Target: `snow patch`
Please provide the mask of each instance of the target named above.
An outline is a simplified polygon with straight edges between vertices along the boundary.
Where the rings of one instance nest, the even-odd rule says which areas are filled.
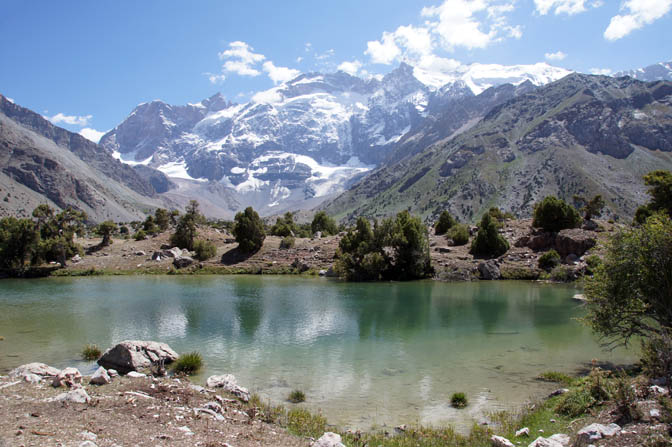
[[[138,161],[135,160],[136,155],[137,151],[130,152],[122,154],[117,151],[112,151],[112,157],[130,166],[143,165],[148,166],[154,156],[150,156],[144,160]]]
[[[191,180],[202,182],[207,182],[207,179],[198,179],[191,177],[188,173],[186,169],[187,165],[183,158],[179,160],[174,162],[170,162],[157,167],[157,169],[165,174],[169,177],[182,179]]]

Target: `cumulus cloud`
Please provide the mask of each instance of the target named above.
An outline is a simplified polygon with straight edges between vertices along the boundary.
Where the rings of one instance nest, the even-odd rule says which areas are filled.
[[[267,73],[269,77],[276,85],[280,83],[286,82],[296,77],[300,74],[300,70],[292,69],[287,67],[283,67],[275,66],[273,62],[269,61],[265,61],[263,65],[263,70]]]
[[[84,128],[80,130],[79,134],[85,138],[97,144],[100,141],[101,137],[107,132],[104,132],[98,131],[92,128]]]
[[[612,74],[614,72],[610,69],[606,68],[591,68],[589,73],[596,75],[603,75],[608,76]]]
[[[253,67],[266,59],[264,55],[258,53],[254,53],[252,47],[246,43],[241,41],[229,42],[229,49],[219,53],[219,58],[224,61],[223,68],[223,72],[232,72],[242,76],[257,76],[262,73]]]
[[[351,75],[352,76],[356,75],[362,67],[362,63],[357,60],[352,61],[345,61],[338,65],[337,70],[342,71]]]
[[[672,0],[626,0],[621,7],[622,14],[612,17],[609,25],[604,33],[604,38],[611,41],[621,39],[634,31],[652,23],[667,14],[672,8]]]
[[[550,61],[559,61],[564,60],[567,56],[568,55],[561,51],[558,51],[554,53],[545,53],[545,58]]]
[[[536,10],[539,14],[544,15],[548,14],[552,10],[556,15],[564,13],[570,15],[578,14],[587,10],[586,4],[586,0],[534,0]]]
[[[226,81],[226,75],[222,74],[204,73],[208,78],[209,81],[213,84],[217,84],[222,83],[225,79]]]
[[[71,125],[82,126],[87,126],[92,118],[92,115],[80,116],[76,116],[66,115],[62,113],[59,113],[51,117],[48,117],[48,120],[55,124],[59,124],[62,123]]]
[[[400,61],[406,61],[425,69],[434,69],[438,66],[455,66],[460,64],[453,60],[440,57],[435,54],[438,49],[453,51],[459,47],[468,49],[483,48],[506,38],[514,38],[518,39],[522,37],[522,26],[509,24],[508,16],[514,9],[517,0],[445,0],[441,5],[423,8],[421,14],[428,20],[421,26],[400,26],[394,31],[385,31],[379,40],[369,41],[365,52],[373,63],[390,64]]]

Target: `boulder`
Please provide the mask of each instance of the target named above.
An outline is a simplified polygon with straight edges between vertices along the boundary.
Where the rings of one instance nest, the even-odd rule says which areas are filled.
[[[122,341],[122,342],[107,350],[98,361],[99,365],[107,369],[113,368],[120,373],[123,374],[140,369],[149,369],[153,363],[158,363],[162,361],[166,364],[172,363],[178,358],[178,354],[166,344],[152,341]]]
[[[337,273],[334,271],[333,267],[330,266],[326,273],[326,277],[332,278],[334,277],[338,277]]]
[[[74,387],[81,385],[82,377],[80,371],[76,368],[69,367],[62,370],[53,380],[52,385],[57,388],[57,387],[66,386],[69,388]]]
[[[593,423],[581,429],[577,434],[577,439],[574,447],[581,447],[586,446],[595,441],[617,435],[621,430],[620,426],[613,423],[605,426],[605,425],[597,423]]]
[[[323,270],[319,270],[318,275],[321,276],[326,276],[327,274],[327,270],[321,269]]]
[[[168,257],[177,258],[183,256],[183,252],[180,248],[176,247],[173,247],[168,250],[165,250],[162,252],[164,257]]]
[[[81,261],[82,259],[80,255],[78,254],[77,254],[71,258],[71,262],[74,263],[82,262]]]
[[[293,268],[297,269],[300,273],[302,273],[310,269],[309,265],[302,261],[297,258],[296,258],[292,264],[291,264]]]
[[[312,447],[345,447],[341,440],[341,436],[335,433],[331,432],[325,432],[319,439],[312,444]]]
[[[161,261],[161,260],[163,256],[163,252],[158,251],[154,251],[152,255],[151,259],[155,261]]]
[[[569,436],[565,434],[560,433],[558,434],[554,434],[547,439],[555,441],[565,447],[569,446],[570,442],[570,438]]]
[[[581,228],[584,230],[593,231],[597,231],[599,228],[599,226],[595,221],[591,220],[584,220],[584,221]]]
[[[440,253],[451,253],[452,250],[448,247],[437,247],[435,250]]]
[[[501,274],[500,270],[498,266],[494,260],[487,260],[489,261],[481,262],[478,266],[478,270],[480,274],[480,278],[486,280],[495,280],[501,278]]]
[[[503,437],[495,435],[493,435],[490,439],[493,446],[496,447],[515,447],[513,443],[507,439]]]
[[[578,262],[579,261],[579,257],[575,254],[574,253],[570,253],[570,254],[566,256],[565,261],[566,264],[572,265]]]
[[[187,267],[193,264],[194,263],[194,259],[188,256],[179,256],[181,257],[176,257],[173,262],[173,265],[178,269]]]
[[[147,377],[147,374],[142,373],[135,371],[129,371],[126,376],[130,378],[143,378]]]
[[[43,363],[28,363],[20,366],[14,369],[9,372],[9,377],[15,378],[20,377],[24,377],[30,374],[34,374],[43,378],[46,377],[53,377],[57,376],[60,372],[60,370],[49,366]]]
[[[582,256],[586,251],[595,246],[596,240],[593,236],[580,229],[567,229],[559,231],[555,239],[555,249],[563,258],[570,254],[574,254],[578,257]]]
[[[548,232],[541,232],[529,237],[527,243],[527,247],[535,251],[545,250],[553,246],[555,242],[556,238],[554,233]]]
[[[140,250],[138,251],[136,251],[135,254],[137,256],[144,256],[147,254],[144,251]]]
[[[248,403],[250,396],[250,394],[247,388],[242,387],[238,385],[235,377],[229,373],[224,375],[217,375],[211,376],[207,379],[206,384],[209,388],[221,388],[225,391],[237,397],[243,401]]]
[[[110,383],[111,379],[105,368],[99,367],[96,371],[92,376],[89,383],[95,385],[102,385]]]
[[[32,384],[37,384],[41,382],[42,378],[40,376],[31,373],[24,376],[23,377],[24,381],[25,381]]]

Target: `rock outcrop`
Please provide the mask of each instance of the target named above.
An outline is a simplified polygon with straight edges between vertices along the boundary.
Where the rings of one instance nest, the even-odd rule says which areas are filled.
[[[235,376],[229,374],[224,375],[217,375],[211,376],[207,379],[206,383],[209,388],[221,388],[225,391],[230,393],[245,402],[248,402],[250,398],[250,394],[247,388],[238,385]]]
[[[50,377],[54,377],[58,376],[61,370],[49,366],[43,363],[36,363],[31,363],[22,365],[14,369],[9,372],[9,376],[13,378],[21,378],[25,377],[29,375],[35,375],[41,378]]]

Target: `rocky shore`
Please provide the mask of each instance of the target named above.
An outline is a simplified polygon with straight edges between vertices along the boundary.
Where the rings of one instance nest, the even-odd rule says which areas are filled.
[[[179,358],[176,352],[162,342],[126,340],[108,349],[98,360],[100,367],[91,377],[85,377],[75,368],[57,369],[41,363],[31,363],[17,367],[0,380],[0,446],[54,446],[107,447],[168,445],[173,446],[291,446],[333,447],[396,446],[449,446],[538,447],[669,446],[672,417],[668,385],[665,379],[650,381],[639,375],[627,383],[627,399],[619,398],[597,402],[579,414],[566,414],[557,410],[570,401],[570,396],[594,392],[595,387],[612,387],[622,379],[610,377],[608,372],[596,369],[585,379],[570,379],[569,388],[561,388],[518,415],[497,414],[487,426],[475,426],[468,438],[450,430],[400,426],[390,432],[368,433],[346,431],[339,434],[337,428],[328,428],[325,419],[299,408],[290,410],[265,404],[238,384],[231,373],[208,377],[205,387],[192,384],[185,376],[166,376],[164,367]]]
[[[231,235],[225,232],[205,227],[199,229],[200,237],[213,243],[217,248],[216,255],[205,261],[196,261],[191,254],[169,245],[170,234],[166,232],[145,240],[115,239],[112,245],[84,256],[77,256],[63,269],[57,270],[52,274],[68,276],[107,274],[232,274],[238,273],[259,274],[313,274],[329,275],[341,236],[313,238],[297,238],[293,248],[280,248],[281,237],[267,236],[261,249],[252,255],[244,255],[237,250],[237,244]],[[507,239],[511,247],[504,255],[494,259],[479,259],[469,253],[470,244],[455,246],[444,236],[437,236],[430,230],[430,255],[435,272],[434,279],[453,281],[484,279],[556,279],[538,266],[538,259],[546,250],[555,249],[563,259],[559,271],[562,275],[557,280],[573,280],[585,273],[589,254],[600,253],[602,244],[617,227],[607,222],[600,221],[591,226],[553,233],[545,233],[532,229],[530,219],[522,220],[504,220],[499,232]],[[85,249],[96,246],[100,239],[79,239]]]

